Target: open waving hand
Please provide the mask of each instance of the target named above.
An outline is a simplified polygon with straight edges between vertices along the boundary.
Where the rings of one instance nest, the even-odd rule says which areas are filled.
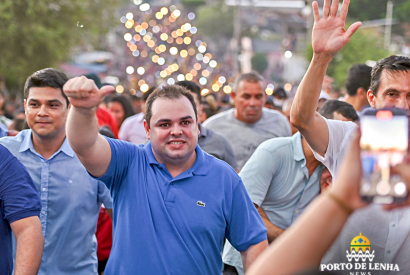
[[[323,117],[316,113],[316,109],[324,77],[329,64],[332,60],[335,54],[341,50],[350,40],[351,36],[356,32],[361,25],[360,21],[355,23],[345,30],[345,23],[348,12],[350,0],[344,0],[340,13],[338,15],[339,0],[334,0],[332,4],[330,0],[325,0],[323,10],[323,17],[320,16],[317,2],[313,2],[312,6],[315,21],[312,33],[312,44],[314,55],[308,70],[303,79],[299,87],[294,100],[291,111],[291,122],[301,133],[306,139],[312,149],[324,157],[329,141],[329,132],[326,122]]]
[[[339,0],[334,0],[332,4],[330,0],[325,0],[323,11],[323,16],[321,19],[319,14],[318,5],[316,1],[312,4],[315,23],[312,32],[312,43],[314,54],[325,54],[334,55],[344,47],[349,42],[351,37],[358,29],[361,25],[361,22],[357,22],[353,24],[345,31],[345,24],[350,0],[344,0],[340,13],[338,14]]]

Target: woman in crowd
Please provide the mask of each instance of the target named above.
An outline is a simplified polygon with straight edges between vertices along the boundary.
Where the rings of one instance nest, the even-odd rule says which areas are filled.
[[[108,107],[115,118],[116,118],[117,122],[118,128],[120,128],[124,120],[134,114],[133,108],[130,102],[126,97],[122,96],[115,96],[109,99]]]

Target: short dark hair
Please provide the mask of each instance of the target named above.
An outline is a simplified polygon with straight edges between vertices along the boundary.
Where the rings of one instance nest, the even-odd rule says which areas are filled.
[[[251,73],[247,73],[239,75],[235,80],[234,84],[233,91],[236,92],[239,86],[240,82],[244,81],[254,83],[260,82],[264,83],[264,79],[259,73],[255,72],[249,72]]]
[[[197,95],[198,99],[201,103],[202,99],[202,97],[200,88],[196,83],[191,81],[186,81],[187,80],[183,81],[179,81],[174,84],[180,86],[181,86],[185,88],[189,91]]]
[[[132,106],[130,102],[125,96],[121,96],[117,95],[110,98],[109,97],[109,102],[115,102],[119,103],[122,107],[124,111],[124,120],[129,117],[135,114]]]
[[[148,91],[142,94],[142,98],[143,102],[146,102],[149,96],[154,92],[157,87],[158,86],[154,86],[150,88],[149,87]]]
[[[353,122],[358,120],[359,119],[358,115],[356,111],[352,105],[343,101],[335,100],[328,100],[322,107],[319,112],[322,116],[328,119],[334,119],[334,112],[336,112],[340,114],[344,117],[353,121]]]
[[[194,111],[195,115],[195,119],[197,119],[197,111],[194,99],[190,92],[185,88],[181,86],[175,85],[165,85],[157,88],[148,98],[146,102],[146,112],[145,119],[147,123],[149,128],[150,128],[150,122],[152,115],[152,105],[155,100],[159,98],[164,98],[172,100],[178,99],[184,96],[190,101]]]
[[[392,74],[398,72],[404,72],[402,71],[408,72],[410,69],[410,58],[403,56],[399,56],[393,55],[386,58],[379,60],[373,68],[371,75],[371,82],[370,89],[375,96],[380,84],[380,80],[383,70],[386,70],[387,72]]]
[[[24,99],[28,98],[30,88],[37,87],[48,87],[60,89],[62,94],[65,99],[67,104],[67,109],[69,105],[69,101],[68,97],[64,94],[63,89],[64,84],[68,81],[68,77],[64,73],[53,68],[48,68],[37,71],[27,78],[24,88]]]
[[[351,66],[348,72],[345,85],[347,90],[347,94],[351,96],[353,96],[357,95],[357,91],[360,87],[367,91],[369,89],[371,80],[371,75],[372,69],[371,67],[364,64],[356,64],[352,66]]]

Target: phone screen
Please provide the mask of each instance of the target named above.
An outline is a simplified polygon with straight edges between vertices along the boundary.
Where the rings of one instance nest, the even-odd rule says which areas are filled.
[[[363,175],[360,194],[365,200],[387,204],[399,201],[407,197],[407,190],[406,185],[398,175],[391,175],[390,168],[402,162],[407,153],[408,145],[408,117],[390,110],[379,110],[362,116],[360,122],[362,135],[360,140]]]

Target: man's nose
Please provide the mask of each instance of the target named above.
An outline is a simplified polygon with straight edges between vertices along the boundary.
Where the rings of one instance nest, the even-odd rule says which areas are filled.
[[[255,99],[257,98],[252,97],[249,102],[250,106],[254,106],[258,105],[258,101],[260,100]]]
[[[43,116],[48,115],[46,108],[46,107],[45,105],[41,105],[40,110],[39,108],[38,114],[39,116]]]
[[[182,135],[182,129],[180,125],[176,123],[176,124],[173,125],[171,129],[171,134],[174,135]]]

